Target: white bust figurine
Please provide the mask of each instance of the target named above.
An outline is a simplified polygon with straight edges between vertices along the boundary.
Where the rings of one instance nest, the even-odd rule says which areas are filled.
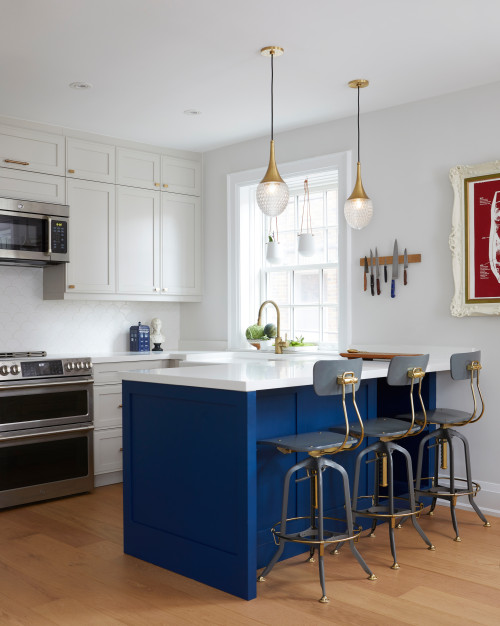
[[[150,340],[154,345],[153,351],[162,351],[160,344],[165,341],[165,336],[161,332],[162,321],[158,318],[153,318],[151,321],[151,329]]]

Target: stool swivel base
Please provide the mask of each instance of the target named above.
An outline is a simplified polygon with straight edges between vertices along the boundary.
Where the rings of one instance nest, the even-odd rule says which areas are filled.
[[[360,535],[361,528],[354,530],[351,510],[349,506],[350,500],[349,482],[346,470],[342,466],[323,456],[312,456],[298,463],[289,469],[285,477],[283,493],[281,521],[276,524],[272,531],[278,543],[278,549],[269,563],[258,578],[258,582],[263,582],[283,554],[284,548],[287,542],[301,543],[309,546],[310,550],[309,562],[314,562],[314,552],[318,552],[319,577],[323,595],[319,601],[326,604],[329,600],[326,594],[324,564],[324,555],[325,545],[348,541],[353,554],[363,569],[367,573],[370,580],[376,580],[376,577],[367,565],[354,544],[354,539]],[[323,516],[323,473],[328,467],[338,471],[341,475],[346,505],[346,532],[335,532],[324,528],[324,521],[334,519]],[[287,518],[289,488],[292,475],[302,469],[306,469],[311,486],[311,517]],[[287,532],[287,525],[303,519],[309,520],[309,528],[296,532]]]
[[[474,498],[481,489],[480,485],[472,480],[471,476],[469,446],[466,437],[456,430],[446,425],[442,425],[441,427],[427,434],[421,441],[419,447],[415,493],[421,497],[433,497],[429,514],[433,516],[437,499],[443,499],[449,501],[451,518],[455,535],[454,541],[461,542],[455,510],[457,498],[467,496],[470,504],[486,528],[491,525],[475,502]],[[434,477],[422,477],[422,463],[425,444],[435,438],[437,450],[434,457]],[[466,479],[457,479],[454,471],[455,463],[453,443],[453,438],[457,438],[463,443],[464,451],[466,475]],[[439,484],[439,468],[448,470],[448,450],[449,452],[449,485]],[[427,488],[422,488],[421,483],[426,480],[431,480],[431,486]],[[460,488],[457,483],[466,484]],[[441,465],[439,462],[441,454]]]

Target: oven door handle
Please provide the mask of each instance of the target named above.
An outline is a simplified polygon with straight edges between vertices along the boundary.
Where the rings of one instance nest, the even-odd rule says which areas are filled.
[[[94,426],[85,427],[72,429],[68,429],[53,431],[42,432],[20,435],[0,437],[0,442],[5,442],[22,439],[33,438],[43,436],[48,436],[73,433],[86,432],[94,430]]]
[[[78,381],[70,381],[46,383],[34,384],[26,384],[11,386],[0,387],[0,392],[5,391],[25,389],[34,388],[57,387],[66,385],[89,384],[89,385],[94,383],[93,378],[88,380]]]

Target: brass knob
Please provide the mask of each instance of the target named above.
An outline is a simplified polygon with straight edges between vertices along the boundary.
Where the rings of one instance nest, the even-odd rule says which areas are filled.
[[[123,447],[120,447],[119,451],[122,452],[123,452]]]
[[[165,188],[168,188],[168,184],[163,184],[164,189]]]
[[[166,287],[165,287],[161,290],[164,292],[168,292],[168,288]]]
[[[123,404],[119,404],[117,408],[122,408],[123,406]]]
[[[75,170],[73,169],[68,169],[68,173],[73,174],[75,173]]]
[[[70,289],[74,289],[75,287],[75,285],[68,285],[69,290]]]
[[[153,184],[158,187],[160,186],[160,183],[156,182]]]
[[[156,287],[154,287],[153,291],[155,292],[159,292],[160,290],[160,288]]]

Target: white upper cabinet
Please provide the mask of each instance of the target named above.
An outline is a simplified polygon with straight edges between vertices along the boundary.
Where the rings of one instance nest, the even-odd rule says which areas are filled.
[[[113,293],[115,288],[115,186],[110,184],[81,180],[67,180],[67,200],[70,207],[70,227],[68,240],[71,260],[67,266],[67,281],[66,290],[73,293]]]
[[[66,180],[64,176],[59,176],[13,170],[14,169],[0,168],[0,197],[6,197],[23,200],[64,204],[66,196]]]
[[[37,131],[26,128],[22,128],[0,124],[0,166],[5,167],[49,174],[64,175],[65,155],[65,137],[61,135]]]
[[[68,137],[67,139],[66,174],[67,178],[74,178],[102,182],[115,183],[115,146]]]
[[[162,175],[161,180],[162,186],[162,190],[175,193],[197,196],[201,196],[201,162],[199,161],[163,155],[161,158],[161,171]]]
[[[121,293],[154,295],[160,293],[160,267],[159,234],[160,210],[160,192],[144,189],[138,189],[130,187],[117,186],[116,223],[117,267],[117,291]]]
[[[185,296],[192,295],[201,295],[201,202],[199,198],[186,196],[178,194],[164,193],[160,195],[162,200],[161,209],[161,272],[162,276],[161,293],[167,295]]]
[[[118,147],[117,150],[117,161],[116,184],[148,189],[160,189],[160,155],[152,153],[123,148]]]

